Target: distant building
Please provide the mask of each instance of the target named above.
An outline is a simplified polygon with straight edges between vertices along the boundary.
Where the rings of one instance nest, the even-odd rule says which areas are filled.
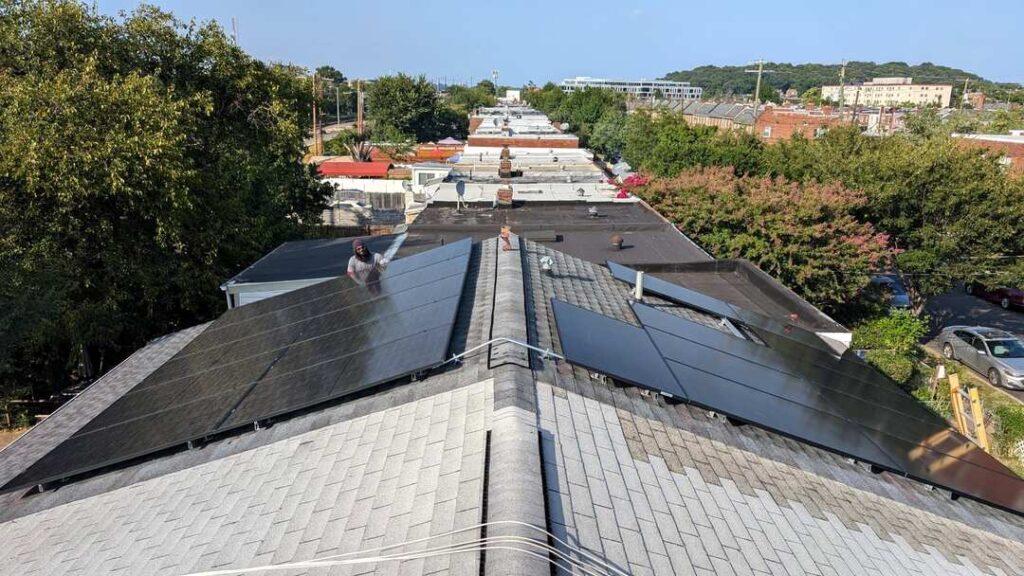
[[[641,99],[655,99],[653,98],[672,100],[700,100],[703,88],[691,86],[689,82],[680,82],[656,80],[623,81],[585,77],[577,77],[570,79],[566,79],[561,82],[560,86],[564,92],[569,93],[587,88],[595,88],[608,89],[625,94],[631,97]]]
[[[696,125],[713,126],[723,130],[737,130],[750,133],[769,143],[787,139],[798,133],[809,139],[820,137],[830,128],[840,123],[840,115],[830,107],[779,107],[767,106],[761,109],[755,118],[753,105],[738,103],[691,102],[679,107],[674,111],[681,112],[687,124]]]
[[[842,88],[844,106],[851,106],[855,104],[865,106],[896,106],[908,103],[918,107],[933,104],[943,108],[950,107],[953,85],[945,84],[914,84],[911,77],[887,77],[885,78],[875,78],[861,84],[849,84]],[[840,102],[840,85],[822,86],[822,98],[836,103]]]
[[[471,147],[500,147],[504,146],[524,148],[569,148],[574,149],[579,147],[578,137],[564,132],[561,126],[555,126],[544,114],[526,106],[517,106],[505,105],[479,109],[476,115],[470,118],[469,129],[470,133],[464,153],[468,153]]]
[[[1000,161],[1010,172],[1017,174],[1024,174],[1024,130],[1013,130],[1008,134],[952,134],[966,146],[984,149],[988,152],[1003,156]]]
[[[841,121],[840,115],[829,106],[819,108],[781,108],[767,107],[759,113],[755,127],[755,134],[762,140],[770,143],[788,139],[798,134],[809,140],[823,136],[832,127],[839,125]]]

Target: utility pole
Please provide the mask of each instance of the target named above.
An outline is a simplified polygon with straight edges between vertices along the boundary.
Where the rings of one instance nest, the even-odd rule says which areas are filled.
[[[340,86],[336,84],[336,124],[340,125]]]
[[[964,109],[967,98],[969,78],[964,78],[964,86],[961,100],[960,109],[961,113]]]
[[[232,24],[232,33],[233,41],[236,46],[238,45],[238,30],[237,19],[233,16],[231,20]]]
[[[312,94],[313,98],[312,105],[313,151],[316,156],[322,155],[322,139],[319,120],[319,112],[317,102],[317,75],[315,71],[312,78]]]
[[[764,62],[764,59],[760,59],[755,62],[758,66],[757,70],[745,70],[746,73],[756,73],[757,77],[754,98],[754,116],[756,121],[760,103],[760,90],[762,79],[762,75],[768,73],[774,73],[774,70],[764,70],[763,66]]]
[[[846,60],[842,60],[841,68],[839,76],[840,80],[839,101],[839,108],[840,120],[842,119],[844,102],[845,96],[845,84]]]
[[[356,123],[357,135],[363,136],[364,131],[364,97],[362,87],[362,80],[356,80],[357,98],[357,112]]]

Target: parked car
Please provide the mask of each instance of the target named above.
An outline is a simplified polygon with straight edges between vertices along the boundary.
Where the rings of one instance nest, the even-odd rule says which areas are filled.
[[[957,360],[985,376],[992,385],[1024,390],[1024,342],[1006,331],[986,327],[950,326],[943,329],[938,339],[942,346],[943,355],[949,360]]]
[[[888,296],[888,305],[892,308],[911,308],[911,299],[901,278],[896,274],[876,274],[871,277],[870,282],[871,285]]]
[[[965,289],[968,294],[974,295],[999,304],[1002,308],[1007,309],[1013,307],[1020,308],[1024,308],[1024,290],[1012,287],[998,287],[990,288],[976,282],[969,282],[965,284]]]

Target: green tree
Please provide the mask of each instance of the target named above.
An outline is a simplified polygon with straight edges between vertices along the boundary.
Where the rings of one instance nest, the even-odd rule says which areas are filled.
[[[820,106],[823,102],[821,90],[821,87],[817,86],[806,89],[801,95],[801,104],[807,105]]]
[[[351,113],[354,95],[343,73],[331,66],[326,65],[316,68],[316,74],[320,81],[323,111],[325,115],[337,121]]]
[[[464,139],[468,132],[468,118],[463,114],[446,106],[440,99],[433,85],[423,76],[413,78],[404,74],[379,78],[369,85],[367,92],[367,114],[375,129],[390,130],[402,134],[410,135],[420,142],[435,140],[451,136]]]
[[[762,103],[770,103],[781,104],[782,100],[779,90],[773,87],[768,82],[762,82],[758,99]]]
[[[541,88],[527,88],[522,95],[523,100],[532,107],[544,113],[554,119],[556,113],[559,109],[566,95],[561,88],[553,83],[548,82]]]
[[[624,145],[625,131],[627,120],[626,114],[618,110],[612,109],[606,111],[595,125],[590,140],[590,146],[596,151],[610,159],[618,157]]]
[[[673,176],[684,170],[706,166],[730,166],[739,174],[754,174],[761,171],[761,160],[763,144],[751,135],[740,132],[720,132],[714,127],[700,125],[690,126],[681,114],[668,112],[651,113],[641,111],[628,115],[624,132],[622,152],[623,156],[634,169],[660,176]]]
[[[0,290],[0,325],[17,327],[0,340],[0,384],[31,387],[36,395],[46,395],[75,378],[94,377],[152,337],[211,318],[223,307],[217,285],[280,241],[301,236],[318,220],[325,194],[310,170],[301,164],[312,96],[308,81],[293,68],[263,64],[240,51],[215,24],[187,25],[152,7],[142,7],[120,21],[99,15],[95,10],[68,0],[0,4],[0,154],[0,267],[6,278]],[[44,299],[47,310],[28,301],[28,293]]]
[[[573,92],[563,99],[553,117],[563,122],[568,122],[571,131],[579,136],[583,145],[587,145],[595,126],[605,113],[611,111],[625,112],[625,101],[622,95],[609,90],[589,88]]]
[[[1024,185],[1004,173],[996,158],[986,156],[980,151],[964,147],[942,134],[914,126],[913,132],[880,139],[863,136],[856,128],[834,128],[825,137],[813,140],[795,139],[766,148],[764,160],[767,173],[799,181],[839,182],[866,195],[868,201],[858,212],[858,216],[889,235],[899,254],[897,261],[902,271],[907,274],[908,287],[919,311],[928,296],[948,290],[958,281],[996,274],[1009,275],[1008,264],[1013,259],[999,259],[1001,255],[1021,253],[1020,224],[1024,218]]]
[[[496,98],[497,92],[497,88],[493,82],[489,80],[485,79],[477,83],[478,84],[474,87],[478,90],[483,93],[491,96]]]
[[[482,107],[494,106],[496,103],[496,98],[490,93],[478,87],[471,88],[455,85],[448,88],[448,104],[453,108],[465,114],[470,114],[476,109]]]

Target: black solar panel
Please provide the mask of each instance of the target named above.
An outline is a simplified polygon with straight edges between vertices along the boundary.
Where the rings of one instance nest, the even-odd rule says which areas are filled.
[[[716,316],[728,319],[741,324],[754,331],[757,336],[764,340],[780,337],[835,355],[835,352],[824,341],[813,332],[799,326],[781,321],[750,310],[742,308],[650,275],[646,273],[643,284],[645,293],[650,293],[670,301]],[[632,285],[636,283],[636,271],[627,267],[608,260],[607,264],[614,278]]]
[[[675,397],[683,397],[683,391],[665,365],[646,332],[641,328],[553,299],[552,306],[563,353],[570,362],[594,371],[610,375],[627,383],[653,390]]]
[[[439,365],[445,360],[465,280],[472,245],[469,239],[392,262],[377,285],[359,286],[346,276],[228,311],[179,352],[85,426],[5,486],[4,490],[53,482],[279,416],[342,397]]]
[[[642,329],[553,300],[561,347],[568,360],[627,382],[672,394],[686,401],[837,453],[1020,513],[1024,513],[1024,481],[872,368],[854,358],[839,357],[775,334],[765,345],[719,331],[645,305],[633,304]],[[641,343],[627,347],[617,345],[627,337]],[[663,371],[667,368],[674,382],[670,382]]]

